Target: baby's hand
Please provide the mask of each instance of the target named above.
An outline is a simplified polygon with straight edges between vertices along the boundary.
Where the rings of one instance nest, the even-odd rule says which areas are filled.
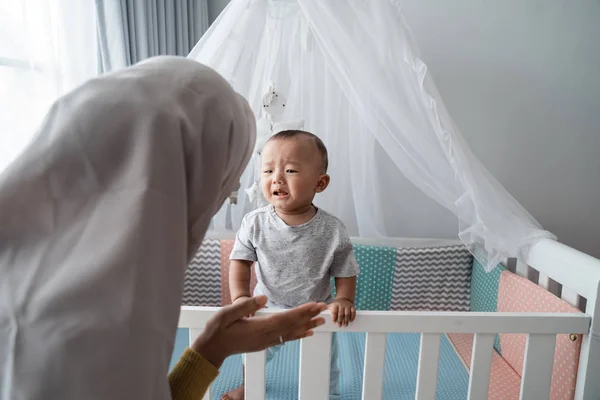
[[[338,324],[341,328],[343,326],[347,327],[350,322],[354,321],[356,315],[356,311],[354,306],[352,302],[346,299],[337,299],[328,306],[331,313],[333,322]]]

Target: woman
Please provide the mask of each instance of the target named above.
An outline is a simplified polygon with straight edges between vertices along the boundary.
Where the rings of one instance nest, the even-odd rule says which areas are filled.
[[[237,182],[250,156],[255,139],[254,118],[246,102],[215,72],[191,60],[163,56],[90,81],[54,103],[31,146],[0,177],[0,399],[166,399],[172,397],[166,377],[177,325],[185,268],[202,240],[210,220]],[[216,373],[207,368],[208,362],[216,367],[230,354],[263,349],[279,341],[303,337],[324,320],[316,317],[325,306],[312,304],[272,318],[244,319],[244,315],[263,306],[265,299],[258,298],[236,307],[225,308],[213,319],[171,376],[174,393],[202,392]],[[205,374],[195,380],[202,385],[191,388],[190,371]]]

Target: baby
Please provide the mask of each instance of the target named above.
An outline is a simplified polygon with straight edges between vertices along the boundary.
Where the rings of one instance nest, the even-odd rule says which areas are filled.
[[[256,273],[258,282],[253,295],[265,294],[269,300],[266,307],[287,309],[312,301],[328,303],[334,322],[341,326],[347,326],[355,317],[354,299],[356,288],[356,277],[359,271],[350,240],[343,224],[339,219],[313,205],[315,195],[324,191],[329,184],[327,148],[318,137],[309,132],[295,130],[281,132],[271,137],[262,150],[262,166],[261,189],[269,205],[245,215],[238,233],[231,256],[229,283],[233,303],[250,296],[251,265],[257,261]],[[332,337],[330,399],[339,399],[339,370],[337,364],[337,341],[334,333]],[[222,400],[234,400],[243,399],[244,385],[224,395]],[[267,349],[266,359],[268,363],[280,346]],[[335,277],[336,297],[332,296],[331,277]]]

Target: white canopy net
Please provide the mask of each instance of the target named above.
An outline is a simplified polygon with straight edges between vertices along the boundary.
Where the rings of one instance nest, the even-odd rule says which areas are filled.
[[[280,129],[301,127],[322,137],[330,153],[331,186],[316,198],[316,204],[344,220],[350,234],[366,237],[398,237],[407,215],[414,215],[423,199],[415,193],[417,188],[458,217],[458,235],[489,270],[506,257],[525,258],[530,246],[541,238],[553,238],[490,174],[472,153],[445,108],[425,65],[419,57],[417,47],[396,0],[233,0],[188,56],[216,69],[249,101],[259,121],[259,134],[268,135]],[[237,205],[225,205],[214,219],[213,230],[237,230],[244,214],[258,206],[244,192],[257,178],[258,154],[244,173]],[[437,216],[421,216],[424,223],[433,224]]]

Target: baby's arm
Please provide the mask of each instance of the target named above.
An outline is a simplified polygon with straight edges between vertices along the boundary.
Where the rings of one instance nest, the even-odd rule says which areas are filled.
[[[354,303],[356,291],[357,276],[351,277],[335,277],[336,296],[336,300],[344,299]]]
[[[232,302],[234,303],[239,299],[251,297],[250,289],[251,271],[252,261],[244,260],[231,260],[229,275],[229,283]]]
[[[336,295],[336,299],[330,306],[333,321],[338,323],[339,326],[346,326],[355,319],[356,313],[354,305],[357,278],[355,276],[351,277],[335,277]]]
[[[238,230],[232,251],[230,255],[229,284],[231,299],[234,304],[239,299],[251,297],[250,285],[251,275],[251,266],[257,259],[256,249],[253,243],[253,223],[248,221],[247,217],[244,217],[241,223],[240,229]]]
[[[329,306],[332,316],[333,322],[340,326],[346,326],[355,319],[356,311],[354,304],[356,292],[357,279],[360,269],[354,254],[353,246],[342,224],[340,228],[340,245],[336,250],[333,262],[329,272],[331,276],[335,277],[336,293],[336,300]]]

